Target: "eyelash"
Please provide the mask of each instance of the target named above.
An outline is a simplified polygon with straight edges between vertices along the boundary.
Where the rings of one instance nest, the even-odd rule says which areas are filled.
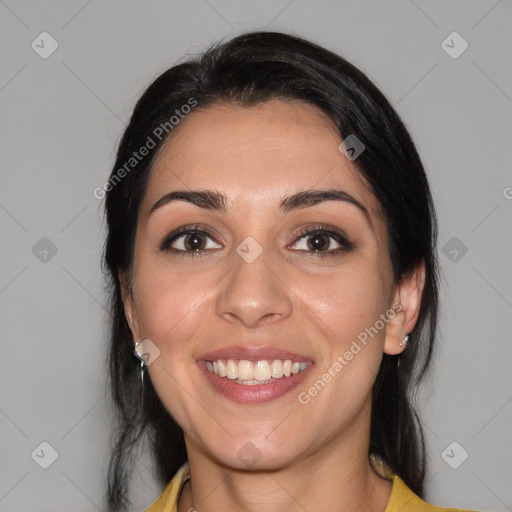
[[[348,252],[354,249],[354,245],[342,231],[322,224],[319,224],[312,227],[307,227],[302,229],[296,234],[296,238],[292,245],[303,239],[319,234],[326,234],[342,246],[328,252],[317,251],[305,251],[316,257],[322,257],[338,255],[343,252]],[[194,251],[189,251],[171,248],[171,244],[173,243],[184,235],[195,234],[206,235],[215,241],[215,235],[204,227],[195,225],[181,227],[176,230],[166,237],[160,246],[160,250],[173,253],[173,254],[184,257],[200,257],[210,250],[206,249]]]

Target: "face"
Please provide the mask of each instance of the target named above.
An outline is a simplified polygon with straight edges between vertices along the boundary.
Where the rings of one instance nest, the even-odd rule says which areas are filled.
[[[150,377],[164,405],[185,431],[188,449],[192,447],[230,467],[245,468],[247,453],[260,468],[276,468],[318,453],[327,443],[369,427],[371,389],[384,352],[400,353],[399,343],[410,327],[393,304],[399,298],[392,277],[386,226],[378,214],[378,204],[352,163],[339,149],[341,139],[324,115],[311,105],[274,100],[252,108],[218,105],[190,113],[167,141],[152,170],[139,216],[134,255],[132,298],[125,299],[125,308],[135,341],[149,339],[161,352],[148,367]],[[161,200],[169,192],[211,191],[218,200]],[[304,203],[304,191],[338,191]],[[222,377],[209,371],[220,358],[229,376]],[[248,380],[253,370],[252,380],[271,383],[253,385],[238,383],[233,377]],[[289,376],[278,377],[287,366],[286,359],[296,363]]]

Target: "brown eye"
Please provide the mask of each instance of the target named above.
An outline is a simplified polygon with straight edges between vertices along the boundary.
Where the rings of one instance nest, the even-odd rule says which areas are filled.
[[[204,239],[203,235],[196,233],[186,235],[183,239],[183,243],[186,250],[193,250],[191,251],[203,250],[205,246]]]
[[[312,229],[304,230],[299,233],[299,238],[291,247],[300,251],[309,252],[316,256],[328,256],[350,251],[354,248],[353,243],[349,241],[348,237],[340,231],[326,227],[318,226]]]
[[[197,229],[189,227],[183,227],[172,233],[163,241],[160,247],[161,251],[167,251],[177,253],[182,253],[182,255],[201,253],[208,250],[221,248],[221,246],[215,242],[213,235],[204,229]]]
[[[325,234],[321,233],[317,233],[308,237],[307,238],[307,243],[309,248],[314,251],[323,251],[328,250],[330,244],[329,237]]]

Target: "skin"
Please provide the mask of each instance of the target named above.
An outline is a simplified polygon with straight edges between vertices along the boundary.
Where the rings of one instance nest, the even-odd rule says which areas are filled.
[[[184,430],[191,475],[179,504],[179,512],[194,507],[201,512],[224,510],[265,511],[385,511],[393,483],[375,474],[368,461],[371,408],[371,391],[383,354],[398,354],[406,348],[399,344],[417,321],[425,273],[422,264],[410,280],[394,284],[387,245],[387,228],[378,212],[379,205],[350,160],[338,149],[341,139],[326,117],[315,107],[298,102],[273,100],[253,108],[218,104],[189,114],[167,140],[153,168],[140,212],[135,245],[133,280],[125,290],[125,311],[135,341],[149,339],[160,348],[160,356],[147,368],[160,399]],[[240,404],[221,396],[209,385],[194,361],[205,352],[232,345],[270,345],[308,356],[316,365],[301,387],[276,400],[259,404]],[[395,304],[403,307],[306,406],[296,399],[299,392],[308,390],[364,330]],[[281,214],[278,207],[282,196],[308,189],[343,189],[369,209],[371,226],[359,209],[345,201],[329,201]],[[175,229],[195,222],[214,231],[215,238],[203,237],[206,254],[196,258],[175,254],[160,250],[162,240]],[[298,229],[324,223],[344,231],[355,249],[321,258],[307,243],[313,237],[298,239]],[[215,189],[229,197],[226,213],[204,209],[184,201],[174,201],[149,214],[151,208],[164,194],[177,189]],[[250,235],[264,250],[250,265],[234,251]],[[258,462],[248,469],[236,454],[248,442],[260,453]],[[326,252],[339,248],[339,243],[324,234]],[[185,250],[183,236],[172,247]]]

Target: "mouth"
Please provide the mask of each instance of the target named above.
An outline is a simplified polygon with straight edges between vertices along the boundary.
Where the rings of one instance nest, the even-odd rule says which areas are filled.
[[[307,369],[313,362],[299,362],[288,359],[260,360],[254,361],[248,360],[218,359],[213,361],[204,361],[208,371],[222,378],[226,378],[243,385],[253,385],[269,383],[277,380],[295,375]]]
[[[203,374],[216,391],[231,400],[243,403],[260,403],[278,399],[288,393],[302,382],[314,364],[313,360],[301,355],[283,350],[265,347],[231,347],[227,349],[222,349],[202,355],[196,361]]]

